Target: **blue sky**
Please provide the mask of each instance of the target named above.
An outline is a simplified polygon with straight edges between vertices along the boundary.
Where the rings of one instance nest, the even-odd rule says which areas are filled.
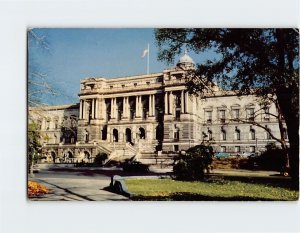
[[[147,29],[33,29],[34,33],[41,37],[44,36],[47,41],[50,49],[46,51],[30,41],[28,50],[29,52],[29,69],[31,68],[30,64],[34,64],[42,72],[47,74],[47,82],[60,94],[56,96],[48,95],[43,96],[43,101],[51,105],[58,104],[66,104],[78,102],[78,94],[81,79],[88,77],[104,77],[109,78],[142,74],[146,74],[146,58],[142,59],[141,56],[148,43],[150,44],[150,73],[161,72],[162,70],[176,64],[167,65],[165,62],[157,61],[158,49],[155,44],[154,29]],[[206,56],[200,56],[190,52],[190,56],[197,62],[203,62],[207,57],[211,57],[211,53]],[[177,56],[174,62],[175,63],[179,60]]]

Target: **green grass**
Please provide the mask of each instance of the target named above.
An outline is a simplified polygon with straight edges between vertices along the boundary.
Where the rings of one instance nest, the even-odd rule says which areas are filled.
[[[127,179],[126,184],[129,191],[135,194],[132,198],[132,200],[202,200],[220,200],[225,201],[244,200],[248,201],[252,200],[281,201],[289,201],[298,200],[299,192],[297,191],[282,187],[276,187],[266,184],[259,184],[237,181],[231,181],[225,180],[205,182],[198,182],[180,181],[169,179]]]

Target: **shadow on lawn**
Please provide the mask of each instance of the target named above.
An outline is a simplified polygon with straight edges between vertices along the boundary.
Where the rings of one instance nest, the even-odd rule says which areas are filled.
[[[142,196],[136,195],[138,196],[132,196],[130,199],[134,201],[278,201],[278,199],[272,199],[264,198],[241,196],[223,197],[215,196],[207,196],[198,194],[186,193],[175,193],[168,196],[154,196],[156,197],[148,196]]]
[[[277,187],[284,188],[295,191],[299,191],[299,183],[295,184],[290,177],[284,177],[280,176],[274,177],[275,176],[265,177],[254,177],[234,176],[226,176],[212,175],[211,177],[207,179],[208,182],[212,181],[213,183],[214,179],[221,180],[223,180],[223,182],[230,181],[237,181],[245,183],[256,184],[261,184],[273,187]]]

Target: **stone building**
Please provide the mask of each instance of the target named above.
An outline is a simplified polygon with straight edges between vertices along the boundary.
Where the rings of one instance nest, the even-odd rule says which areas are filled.
[[[103,152],[109,154],[111,158],[121,159],[134,156],[139,160],[150,163],[166,160],[175,153],[199,144],[204,140],[210,140],[213,144],[215,151],[232,153],[251,152],[262,151],[267,143],[274,142],[266,130],[245,122],[241,123],[236,119],[251,120],[255,118],[256,122],[268,127],[275,136],[279,137],[278,121],[268,112],[276,114],[275,106],[271,105],[263,108],[258,98],[254,96],[243,96],[239,97],[234,93],[214,87],[214,94],[205,94],[200,97],[188,94],[185,85],[185,77],[189,69],[194,69],[194,61],[185,53],[174,68],[164,69],[162,73],[108,79],[100,77],[92,77],[81,80],[79,98],[79,104],[30,109],[31,118],[40,125],[43,145],[42,153],[48,161],[63,162],[92,161],[96,154]]]

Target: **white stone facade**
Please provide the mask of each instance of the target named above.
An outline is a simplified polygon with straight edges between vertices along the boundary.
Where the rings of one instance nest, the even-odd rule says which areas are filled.
[[[198,97],[188,94],[185,85],[185,76],[188,70],[194,66],[190,60],[183,57],[176,67],[153,74],[109,79],[94,77],[83,79],[80,84],[79,104],[67,106],[56,106],[45,108],[46,117],[33,117],[41,126],[41,134],[48,136],[41,139],[43,143],[43,153],[50,158],[55,158],[55,162],[74,162],[83,160],[91,161],[97,153],[104,152],[115,158],[126,158],[134,156],[139,159],[149,159],[166,154],[170,154],[187,149],[192,146],[200,144],[204,140],[212,140],[215,151],[234,153],[249,152],[256,152],[264,149],[266,144],[273,141],[265,130],[253,125],[236,121],[235,119],[241,119],[246,120],[255,117],[255,121],[270,128],[272,133],[279,137],[278,123],[276,119],[261,111],[267,111],[276,114],[276,108],[272,105],[266,110],[261,110],[260,100],[253,96],[238,96],[231,92],[223,92],[215,87],[215,94]],[[38,110],[39,109],[30,109],[31,114]],[[62,126],[68,123],[68,127]]]

